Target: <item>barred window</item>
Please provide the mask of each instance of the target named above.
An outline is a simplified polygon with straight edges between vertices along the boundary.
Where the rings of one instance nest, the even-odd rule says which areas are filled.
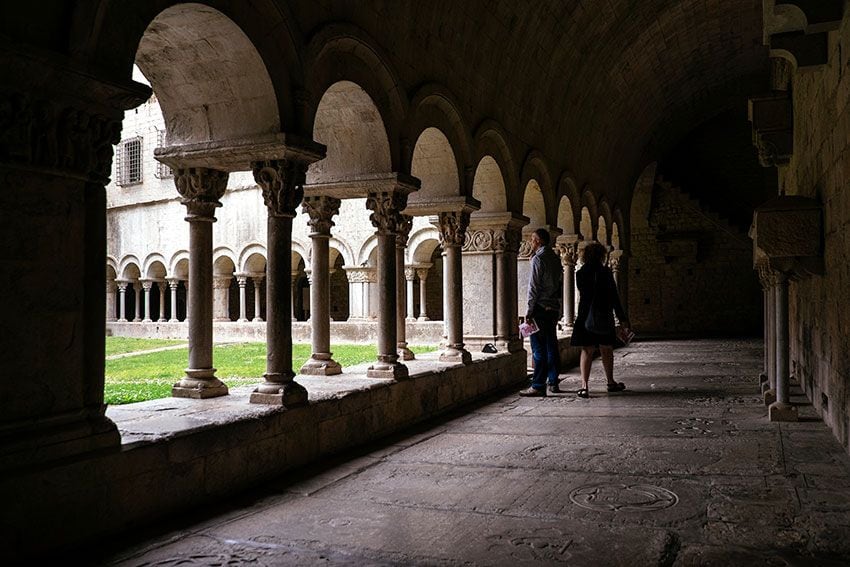
[[[137,184],[142,182],[142,137],[137,137],[122,141],[119,145],[116,154],[116,183],[121,186]]]
[[[155,177],[159,179],[164,179],[173,177],[173,170],[167,165],[157,161]],[[166,145],[166,131],[157,129],[157,147],[162,147]]]

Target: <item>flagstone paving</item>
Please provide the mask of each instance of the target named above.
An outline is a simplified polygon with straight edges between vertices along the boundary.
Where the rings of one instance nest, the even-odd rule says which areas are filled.
[[[259,491],[205,513],[205,519],[178,518],[104,558],[103,563],[122,565],[599,565],[846,565],[850,560],[850,459],[798,390],[792,401],[800,404],[801,423],[769,423],[756,386],[762,362],[761,342],[746,340],[705,340],[636,343],[615,353],[617,379],[627,383],[627,391],[608,395],[597,360],[587,401],[573,395],[580,383],[577,368],[562,376],[565,393],[542,398],[521,398],[513,393],[305,471],[277,479]]]

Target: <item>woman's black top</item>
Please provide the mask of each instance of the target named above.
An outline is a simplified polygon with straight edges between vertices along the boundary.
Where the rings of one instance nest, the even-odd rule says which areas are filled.
[[[625,315],[611,270],[607,267],[600,264],[586,264],[576,273],[576,284],[580,295],[578,311],[573,330],[571,341],[571,346],[584,346],[613,345],[615,341],[615,329],[613,325],[603,334],[592,333],[587,331],[584,324],[590,310],[591,302],[595,302],[596,309],[603,312],[610,312],[612,308],[620,322],[627,320]]]

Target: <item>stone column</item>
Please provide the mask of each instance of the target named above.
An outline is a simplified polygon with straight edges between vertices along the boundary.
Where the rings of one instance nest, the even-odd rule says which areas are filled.
[[[363,267],[345,268],[347,278],[349,285],[349,320],[354,320],[365,319],[368,315],[365,310],[364,294],[365,284],[368,280],[368,269]]]
[[[530,241],[531,235],[533,231],[524,229],[521,233],[521,239],[519,244],[516,269],[517,274],[516,283],[515,300],[517,312],[524,316],[527,310],[527,286],[530,273],[530,260],[533,253]]]
[[[378,254],[377,282],[379,286],[378,332],[377,361],[367,370],[367,377],[402,379],[408,377],[408,368],[403,364],[398,362],[397,343],[397,301],[396,288],[397,282],[396,259],[396,237],[401,220],[401,211],[406,207],[407,193],[397,190],[369,191],[366,203],[367,208],[373,211],[369,218],[376,229],[378,245]]]
[[[769,269],[766,263],[755,266],[756,268],[763,293],[763,371],[759,376],[759,391],[762,395],[769,390],[771,390],[770,379],[772,372],[772,348],[771,344],[772,338],[771,328],[772,320],[771,310],[772,306],[771,297],[771,286],[770,282]]]
[[[521,230],[518,223],[511,223],[500,235],[497,253],[497,325],[500,342],[504,341],[508,352],[517,352],[524,349],[523,340],[519,337],[518,326],[518,302],[517,261],[521,238]]]
[[[303,197],[303,188],[308,162],[300,159],[257,162],[253,164],[254,179],[262,189],[265,204],[268,211],[268,249],[266,290],[267,300],[267,370],[264,376],[264,381],[251,395],[251,402],[272,404],[290,407],[307,404],[307,390],[294,380],[295,373],[292,368],[292,312],[286,312],[292,309],[292,220]]]
[[[312,352],[311,356],[300,369],[300,374],[313,375],[336,375],[342,372],[341,366],[333,360],[330,348],[330,288],[329,265],[329,242],[331,227],[334,226],[333,217],[339,213],[341,201],[336,198],[324,196],[309,196],[304,199],[303,209],[309,216],[310,235],[312,244],[311,263],[311,290],[310,294],[311,308],[311,334]]]
[[[179,322],[179,319],[177,317],[177,293],[180,279],[176,278],[168,278],[167,280],[170,291],[170,317],[169,322]]]
[[[296,271],[291,271],[290,278],[290,313],[291,321],[298,321],[295,315],[296,311],[297,286],[296,286],[300,273]],[[269,306],[267,302],[267,312],[269,308]],[[267,297],[268,295],[268,287],[267,289]],[[268,312],[267,317],[268,319]]]
[[[126,280],[116,280],[119,296],[119,313],[118,322],[127,322],[126,313],[126,293],[127,289],[131,282]]]
[[[251,275],[255,291],[254,300],[254,307],[255,311],[254,315],[253,322],[263,322],[261,314],[261,287],[262,281],[265,276],[261,273],[257,273]]]
[[[236,322],[247,322],[248,320],[246,315],[247,309],[246,288],[248,275],[243,273],[238,273],[236,276],[237,282],[239,289],[239,316]]]
[[[167,321],[165,313],[166,313],[166,303],[165,280],[156,280],[158,288],[159,294],[159,313],[158,322],[165,322]]]
[[[408,348],[408,344],[406,340],[406,327],[405,306],[407,302],[406,295],[404,253],[412,225],[413,217],[408,215],[401,215],[401,221],[398,227],[398,232],[396,238],[396,269],[397,279],[396,286],[397,298],[396,303],[398,311],[397,316],[397,327],[398,351],[399,357],[403,360],[413,360],[415,357],[414,353]]]
[[[220,199],[225,192],[229,175],[225,172],[206,168],[180,168],[175,171],[175,184],[187,209],[185,220],[189,222],[189,281],[187,317],[189,321],[189,362],[185,377],[172,388],[172,396],[202,399],[225,395],[229,392],[227,386],[214,376],[216,370],[213,366],[213,337],[212,322],[213,318],[212,223],[216,220],[214,214],[216,208],[221,206]]]
[[[107,322],[116,321],[117,317],[116,310],[116,299],[118,287],[115,280],[107,278],[106,283],[106,318]]]
[[[575,276],[578,253],[577,241],[572,241],[566,240],[557,244],[557,251],[559,252],[563,269],[563,324],[568,327],[573,327],[575,320]]]
[[[776,294],[776,346],[777,350],[776,365],[776,401],[769,406],[769,421],[798,421],[797,408],[790,403],[789,388],[790,384],[789,357],[789,329],[788,306],[788,275],[780,272],[777,277]]]
[[[141,285],[144,292],[144,316],[141,322],[152,322],[150,314],[150,299],[153,280],[149,280],[140,280]]]
[[[214,321],[221,322],[230,322],[229,305],[229,295],[231,276],[223,276],[219,275],[213,277],[213,311]]]
[[[767,380],[762,386],[762,392],[764,404],[768,407],[776,401],[776,362],[777,358],[776,339],[776,286],[777,280],[776,273],[765,265],[760,271],[760,275],[764,280],[766,286],[767,316],[767,341],[766,345],[768,366]]]
[[[133,283],[134,298],[135,302],[134,309],[135,313],[134,314],[133,322],[141,322],[142,318],[141,293],[143,289],[140,280]]]
[[[406,266],[404,269],[404,277],[406,281],[406,320],[410,322],[416,321],[416,315],[414,311],[414,284],[416,276],[416,269],[411,266]]]
[[[440,242],[443,249],[444,265],[444,317],[447,336],[447,343],[446,348],[440,356],[440,360],[446,362],[460,362],[466,364],[471,363],[471,354],[464,349],[463,336],[463,305],[460,291],[463,287],[461,248],[463,246],[470,217],[470,213],[465,211],[452,211],[439,213]]]
[[[416,273],[420,281],[420,304],[419,321],[429,321],[430,319],[427,312],[427,293],[426,284],[430,267],[417,268]]]

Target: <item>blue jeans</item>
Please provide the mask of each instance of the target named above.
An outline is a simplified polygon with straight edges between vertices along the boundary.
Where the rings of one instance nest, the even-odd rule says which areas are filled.
[[[558,384],[559,357],[559,351],[556,333],[557,319],[557,312],[536,312],[532,315],[540,331],[530,335],[530,340],[534,364],[532,383],[533,388],[541,390],[545,389],[548,377],[548,385]]]

